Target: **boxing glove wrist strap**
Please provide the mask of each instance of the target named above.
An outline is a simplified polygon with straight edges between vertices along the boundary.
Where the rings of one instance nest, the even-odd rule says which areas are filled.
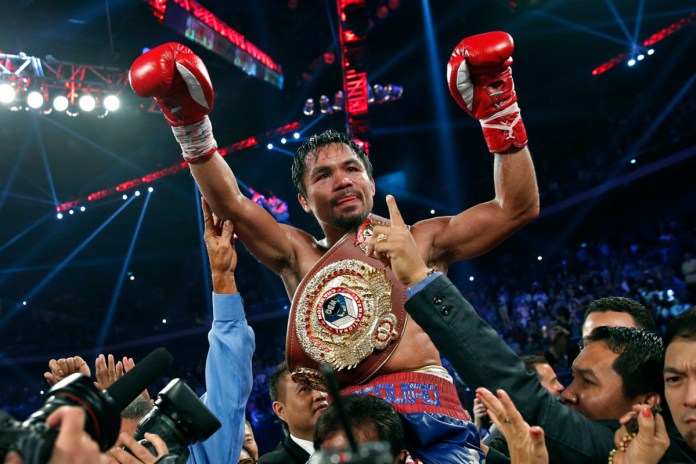
[[[173,126],[172,130],[177,141],[180,145],[182,149],[182,155],[187,162],[195,162],[198,158],[212,155],[217,149],[217,144],[212,131],[212,127],[208,115],[203,120],[194,124],[183,126]]]
[[[508,150],[512,146],[521,148],[527,145],[527,137],[526,132],[517,103],[513,104],[488,118],[480,120],[486,142],[491,153],[502,153]]]
[[[483,128],[504,130],[508,132],[507,139],[513,139],[514,137],[513,133],[515,125],[521,121],[520,110],[517,103],[514,103],[500,112],[496,113],[489,118],[480,120],[480,123]],[[515,119],[509,124],[489,124],[492,122],[498,122],[498,119],[516,113],[517,113]]]

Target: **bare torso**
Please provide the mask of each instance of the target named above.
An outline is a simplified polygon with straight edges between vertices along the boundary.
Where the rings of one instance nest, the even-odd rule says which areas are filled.
[[[377,373],[384,374],[412,370],[431,365],[441,365],[439,353],[427,334],[413,320],[409,318],[402,337],[397,348],[384,366]],[[280,274],[291,301],[302,279],[329,249],[320,244],[310,235],[303,232],[299,235],[294,233],[293,241],[295,242],[298,260],[295,266],[289,267],[286,272]]]

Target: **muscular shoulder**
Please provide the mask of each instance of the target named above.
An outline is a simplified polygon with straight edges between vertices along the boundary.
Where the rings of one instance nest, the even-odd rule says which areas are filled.
[[[450,222],[451,217],[436,217],[420,221],[411,226],[410,230],[418,246],[421,256],[429,267],[435,267],[442,270],[447,267],[448,262],[444,260],[443,250],[438,248],[438,239]]]

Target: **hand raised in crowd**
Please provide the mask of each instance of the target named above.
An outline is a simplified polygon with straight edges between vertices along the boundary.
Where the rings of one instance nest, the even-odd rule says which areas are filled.
[[[497,397],[485,388],[481,387],[476,390],[476,396],[485,406],[491,419],[505,438],[508,444],[512,464],[545,464],[549,463],[548,451],[545,444],[543,428],[536,426],[531,427],[525,421],[506,392],[498,389]]]
[[[237,290],[234,278],[234,273],[237,263],[237,257],[234,242],[234,227],[231,221],[223,221],[218,217],[212,213],[210,207],[204,198],[201,198],[201,202],[205,226],[204,235],[204,239],[208,253],[213,282],[213,288],[216,293],[236,293]]]
[[[97,388],[104,389],[109,387],[126,373],[132,369],[135,365],[133,358],[124,357],[121,361],[116,362],[115,357],[111,354],[106,355],[100,353],[95,362],[95,369],[97,381],[95,384]],[[150,401],[149,394],[146,389],[139,395]]]
[[[474,398],[473,405],[473,409],[474,423],[479,431],[484,428],[484,418],[487,417],[486,408],[484,404],[477,398]]]
[[[80,373],[90,378],[91,378],[91,372],[89,367],[85,361],[79,356],[72,357],[49,360],[49,371],[44,373],[44,377],[51,387],[53,386],[61,380],[74,373]]]
[[[639,404],[632,407],[633,411],[626,414],[620,419],[621,426],[615,433],[614,441],[616,449],[611,452],[612,462],[616,464],[655,464],[659,462],[669,446],[670,442],[663,417],[659,413],[654,414],[649,404]],[[629,434],[626,426],[632,418],[637,418],[638,434]]]
[[[129,435],[122,433],[119,437],[125,448],[130,449],[130,453],[125,449],[119,448],[115,448],[110,451],[111,456],[114,461],[121,464],[153,464],[157,462],[162,458],[168,455],[169,451],[167,445],[157,434],[145,433],[144,436],[154,447],[158,455],[153,455],[150,451]]]
[[[123,376],[124,371],[122,361],[115,362],[115,357],[111,354],[106,355],[100,354],[95,361],[95,374],[99,389],[105,389],[111,386],[118,379]]]
[[[96,382],[94,382],[95,387],[99,389],[106,389],[136,365],[133,358],[124,357],[122,361],[115,362],[114,356],[110,354],[107,356],[100,354],[95,361],[95,370]],[[57,360],[52,358],[49,362],[49,372],[44,372],[44,377],[51,387],[66,377],[77,372],[91,378],[91,371],[85,360],[79,356],[74,357],[62,358]],[[145,399],[149,400],[151,399],[146,389],[141,394]]]
[[[404,284],[409,287],[426,277],[428,273],[428,268],[421,257],[414,239],[409,229],[404,222],[393,196],[387,195],[386,200],[390,215],[391,226],[379,226],[375,227],[368,242],[367,254],[381,260],[388,262],[397,278]]]

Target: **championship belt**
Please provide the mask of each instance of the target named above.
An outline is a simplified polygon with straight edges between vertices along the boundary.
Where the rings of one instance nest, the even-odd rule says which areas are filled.
[[[390,268],[380,261],[366,255],[367,246],[365,242],[372,234],[372,229],[377,225],[388,225],[389,221],[371,214],[357,230],[346,234],[332,248],[327,251],[302,280],[293,298],[288,324],[286,347],[287,362],[293,381],[318,390],[327,391],[325,380],[320,370],[321,364],[330,364],[336,371],[338,382],[341,387],[363,383],[375,374],[387,361],[396,349],[406,326],[407,314],[404,308],[406,288],[397,279]]]

